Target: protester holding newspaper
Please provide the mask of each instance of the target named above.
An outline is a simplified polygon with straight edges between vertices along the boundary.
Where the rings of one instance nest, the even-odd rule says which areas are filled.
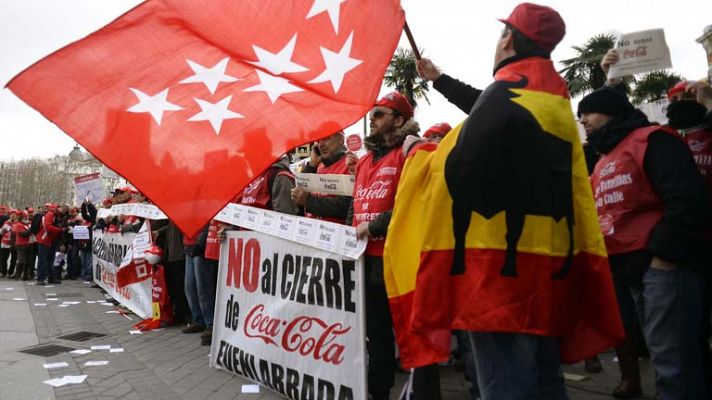
[[[347,157],[344,144],[344,133],[340,131],[330,136],[320,140],[313,146],[309,162],[305,166],[301,173],[334,174],[348,175]],[[338,223],[344,224],[347,216],[349,204],[351,200],[349,196],[331,196],[312,193],[302,188],[293,188],[290,193],[294,202],[305,209],[306,216]]]

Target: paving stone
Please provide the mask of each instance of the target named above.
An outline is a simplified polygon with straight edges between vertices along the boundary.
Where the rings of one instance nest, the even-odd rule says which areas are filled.
[[[29,307],[38,343],[60,343],[79,348],[88,348],[93,344],[109,344],[113,347],[124,347],[124,353],[110,353],[106,351],[93,351],[86,355],[64,354],[49,358],[42,362],[67,361],[70,367],[46,372],[52,378],[67,375],[88,374],[85,383],[53,389],[56,400],[106,399],[137,400],[151,399],[182,400],[230,400],[278,400],[280,396],[264,387],[258,395],[241,394],[242,385],[251,383],[245,379],[208,367],[209,346],[200,346],[199,335],[182,334],[180,327],[170,327],[158,332],[147,332],[141,335],[128,335],[129,331],[139,318],[132,314],[133,322],[116,314],[105,314],[112,308],[83,303],[62,309],[51,303],[48,307]],[[618,377],[617,364],[612,362],[611,352],[601,355],[604,373],[595,375],[585,374],[581,364],[562,367],[565,371],[587,376],[588,380],[573,383],[567,381],[567,387],[572,400],[588,400],[608,398],[611,390],[616,386]],[[35,286],[26,286],[28,303],[44,302],[45,293],[82,293],[83,299],[94,300],[101,298],[99,291],[75,281],[67,281],[50,290]],[[451,367],[441,367],[441,384],[443,391],[443,400],[466,400],[469,383]],[[56,340],[57,336],[82,330],[107,333],[107,337],[97,338],[85,343]],[[653,374],[648,362],[644,361],[642,365],[646,396],[654,393],[652,384]],[[408,375],[398,372],[391,398],[396,399]],[[91,360],[109,360],[109,365],[100,367],[83,367],[84,362]],[[12,359],[1,359],[0,364],[0,377],[5,370],[15,367]],[[37,377],[30,377],[26,384],[43,385]],[[3,304],[0,300],[0,315],[6,315]]]

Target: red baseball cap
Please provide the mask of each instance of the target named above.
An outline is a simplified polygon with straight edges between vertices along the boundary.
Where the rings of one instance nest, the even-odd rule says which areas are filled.
[[[669,101],[674,96],[681,93],[684,93],[687,85],[687,81],[681,81],[676,84],[671,88],[667,91],[667,96]]]
[[[436,135],[444,137],[452,129],[449,124],[445,122],[441,122],[436,124],[432,126],[422,135],[426,138]]]
[[[394,91],[385,95],[375,103],[375,106],[382,106],[390,108],[397,111],[399,113],[404,116],[405,119],[408,120],[413,117],[413,109],[411,105],[405,96],[396,91]]]
[[[498,19],[504,23],[509,24],[534,42],[537,46],[546,51],[551,52],[562,39],[565,35],[566,29],[565,23],[559,13],[550,7],[529,3],[522,3],[517,5],[507,19]]]

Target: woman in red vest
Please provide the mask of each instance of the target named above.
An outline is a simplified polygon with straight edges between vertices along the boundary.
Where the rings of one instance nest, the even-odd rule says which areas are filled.
[[[662,399],[706,399],[708,382],[705,378],[701,344],[704,282],[700,274],[702,265],[695,257],[702,232],[710,211],[704,184],[690,151],[674,130],[651,124],[643,113],[635,109],[621,91],[605,86],[589,94],[579,103],[578,114],[586,131],[588,142],[601,156],[591,177],[597,209],[617,290],[622,317],[629,337],[617,349],[622,376],[622,383],[612,394],[620,399],[640,396],[640,379],[632,327],[636,322],[635,310],[641,310],[640,320],[656,374],[656,386]]]

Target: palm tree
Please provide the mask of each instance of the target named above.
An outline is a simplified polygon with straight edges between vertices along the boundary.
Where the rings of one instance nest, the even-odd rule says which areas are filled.
[[[666,97],[667,90],[677,83],[683,80],[681,76],[669,71],[662,71],[656,71],[648,73],[636,79],[636,84],[631,94],[631,101],[635,106],[648,102],[660,100]]]
[[[430,104],[427,95],[429,88],[426,80],[419,76],[416,69],[416,61],[412,50],[406,49],[398,48],[389,64],[384,77],[384,82],[386,86],[392,87],[397,91],[406,97],[414,108],[417,106],[417,99],[423,98]]]
[[[591,38],[582,46],[572,46],[576,53],[576,57],[560,61],[565,67],[559,72],[563,74],[568,86],[569,91],[572,97],[585,94],[598,88],[604,85],[606,81],[606,76],[600,66],[600,61],[609,49],[613,48],[615,43],[615,37],[611,35],[600,34]]]

